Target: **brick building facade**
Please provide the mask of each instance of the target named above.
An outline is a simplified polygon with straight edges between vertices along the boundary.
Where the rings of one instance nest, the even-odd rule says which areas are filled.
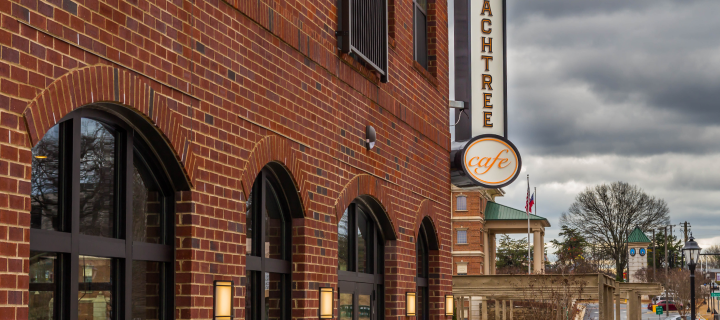
[[[528,216],[525,212],[496,203],[494,198],[505,195],[503,189],[486,189],[481,187],[461,188],[452,186],[452,229],[453,249],[451,254],[453,259],[453,275],[491,275],[496,274],[497,246],[497,235],[516,234],[527,234],[529,226],[533,238],[532,271],[538,273],[543,273],[546,259],[544,252],[544,239],[545,229],[551,225],[546,218],[532,214]]]
[[[317,319],[319,287],[339,288],[339,245],[338,228],[349,207],[361,208],[384,246],[376,247],[381,256],[370,260],[384,277],[375,288],[383,307],[376,310],[387,319],[405,317],[405,292],[417,290],[416,240],[424,232],[429,240],[426,307],[433,319],[443,318],[444,295],[451,293],[451,244],[448,119],[447,12],[445,1],[427,0],[427,68],[415,61],[413,53],[413,0],[388,0],[388,83],[354,56],[339,52],[335,33],[338,28],[338,1],[262,0],[255,1],[149,0],[0,0],[0,301],[0,319],[78,319],[82,314],[94,319],[209,319],[213,317],[213,280],[234,280],[233,316],[241,319],[252,318],[245,311],[257,300],[268,304],[272,318]],[[58,145],[55,167],[61,174],[49,174],[45,186],[38,187],[36,169],[49,158],[37,146]],[[274,258],[274,220],[281,220],[289,238],[278,242],[287,258]],[[253,282],[265,279],[265,298],[246,298]],[[369,151],[364,143],[368,124],[377,130],[377,146]],[[268,293],[276,288],[271,277],[284,274],[283,300]],[[156,218],[157,194],[163,195],[165,217]],[[263,208],[256,217],[255,228],[248,225],[252,204]],[[144,205],[139,207],[133,183],[142,188]],[[282,209],[265,208],[271,193]],[[276,270],[268,269],[273,259],[288,261]],[[93,143],[101,148],[93,157],[84,147]],[[334,316],[339,318],[341,299],[336,294]],[[266,213],[276,209],[285,215],[280,219]],[[94,200],[93,211],[78,205]],[[261,273],[249,282],[249,268]],[[155,287],[151,275],[165,275]],[[252,244],[259,233],[266,245]],[[252,256],[248,251],[253,248],[267,256]],[[91,192],[108,193],[113,197],[92,196]],[[134,181],[130,174],[133,167],[140,171]],[[349,259],[356,266],[364,255]],[[108,178],[97,176],[114,169]],[[108,226],[101,232],[98,220]],[[87,168],[97,162],[100,169]]]
[[[485,228],[485,210],[488,201],[494,201],[495,197],[503,194],[501,189],[486,189],[481,187],[471,188],[459,188],[453,187],[452,198],[453,213],[452,218],[453,246],[453,275],[481,275],[485,274],[484,269],[485,246],[488,242],[485,240],[487,231]]]

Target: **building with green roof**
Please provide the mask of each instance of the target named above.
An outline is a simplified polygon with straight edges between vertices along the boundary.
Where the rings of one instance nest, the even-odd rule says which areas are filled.
[[[641,282],[641,280],[636,277],[637,273],[642,269],[647,268],[647,248],[652,242],[637,225],[630,234],[627,239],[628,247],[628,277],[627,281],[632,283]]]

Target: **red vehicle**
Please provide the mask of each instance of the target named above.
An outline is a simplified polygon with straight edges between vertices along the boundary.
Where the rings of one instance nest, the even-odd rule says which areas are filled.
[[[669,301],[665,300],[658,300],[657,305],[662,307],[664,311],[677,311],[677,308],[674,301],[670,300]],[[653,304],[651,303],[649,304],[648,305],[648,310],[652,310],[652,308]],[[679,307],[682,307],[681,303]]]

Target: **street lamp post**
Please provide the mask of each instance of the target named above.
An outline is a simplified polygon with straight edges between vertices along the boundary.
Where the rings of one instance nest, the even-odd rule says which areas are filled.
[[[682,249],[684,257],[686,261],[691,274],[690,277],[691,303],[691,319],[694,320],[696,319],[695,296],[695,269],[701,249],[698,245],[691,233],[690,237]]]

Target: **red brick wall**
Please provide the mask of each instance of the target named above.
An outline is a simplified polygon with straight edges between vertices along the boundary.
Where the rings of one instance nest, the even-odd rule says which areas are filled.
[[[458,265],[460,263],[467,263],[467,275],[483,275],[483,258],[478,256],[456,256],[453,268],[453,275],[457,275]]]
[[[51,126],[72,110],[97,102],[113,102],[135,110],[154,123],[176,152],[194,188],[179,193],[176,220],[176,319],[209,319],[212,315],[212,280],[233,279],[237,285],[236,316],[243,318],[244,236],[244,200],[257,173],[268,160],[285,164],[300,191],[305,218],[293,220],[293,255],[293,318],[317,318],[317,285],[336,285],[338,212],[358,194],[373,194],[385,208],[399,240],[389,242],[386,252],[386,319],[397,319],[404,313],[403,293],[412,287],[415,271],[414,238],[420,216],[431,215],[441,243],[430,264],[439,276],[431,285],[432,313],[441,314],[442,296],[450,291],[450,245],[447,98],[447,21],[445,1],[433,1],[432,50],[435,59],[428,74],[417,69],[412,60],[412,13],[409,1],[392,0],[393,35],[390,50],[390,84],[380,84],[377,77],[348,56],[337,54],[335,36],[337,13],[334,1],[268,0],[249,1],[147,0],[2,0],[0,6],[0,319],[27,319],[31,148]],[[377,149],[367,152],[359,142],[368,124],[378,129]],[[114,79],[117,70],[117,91]]]

